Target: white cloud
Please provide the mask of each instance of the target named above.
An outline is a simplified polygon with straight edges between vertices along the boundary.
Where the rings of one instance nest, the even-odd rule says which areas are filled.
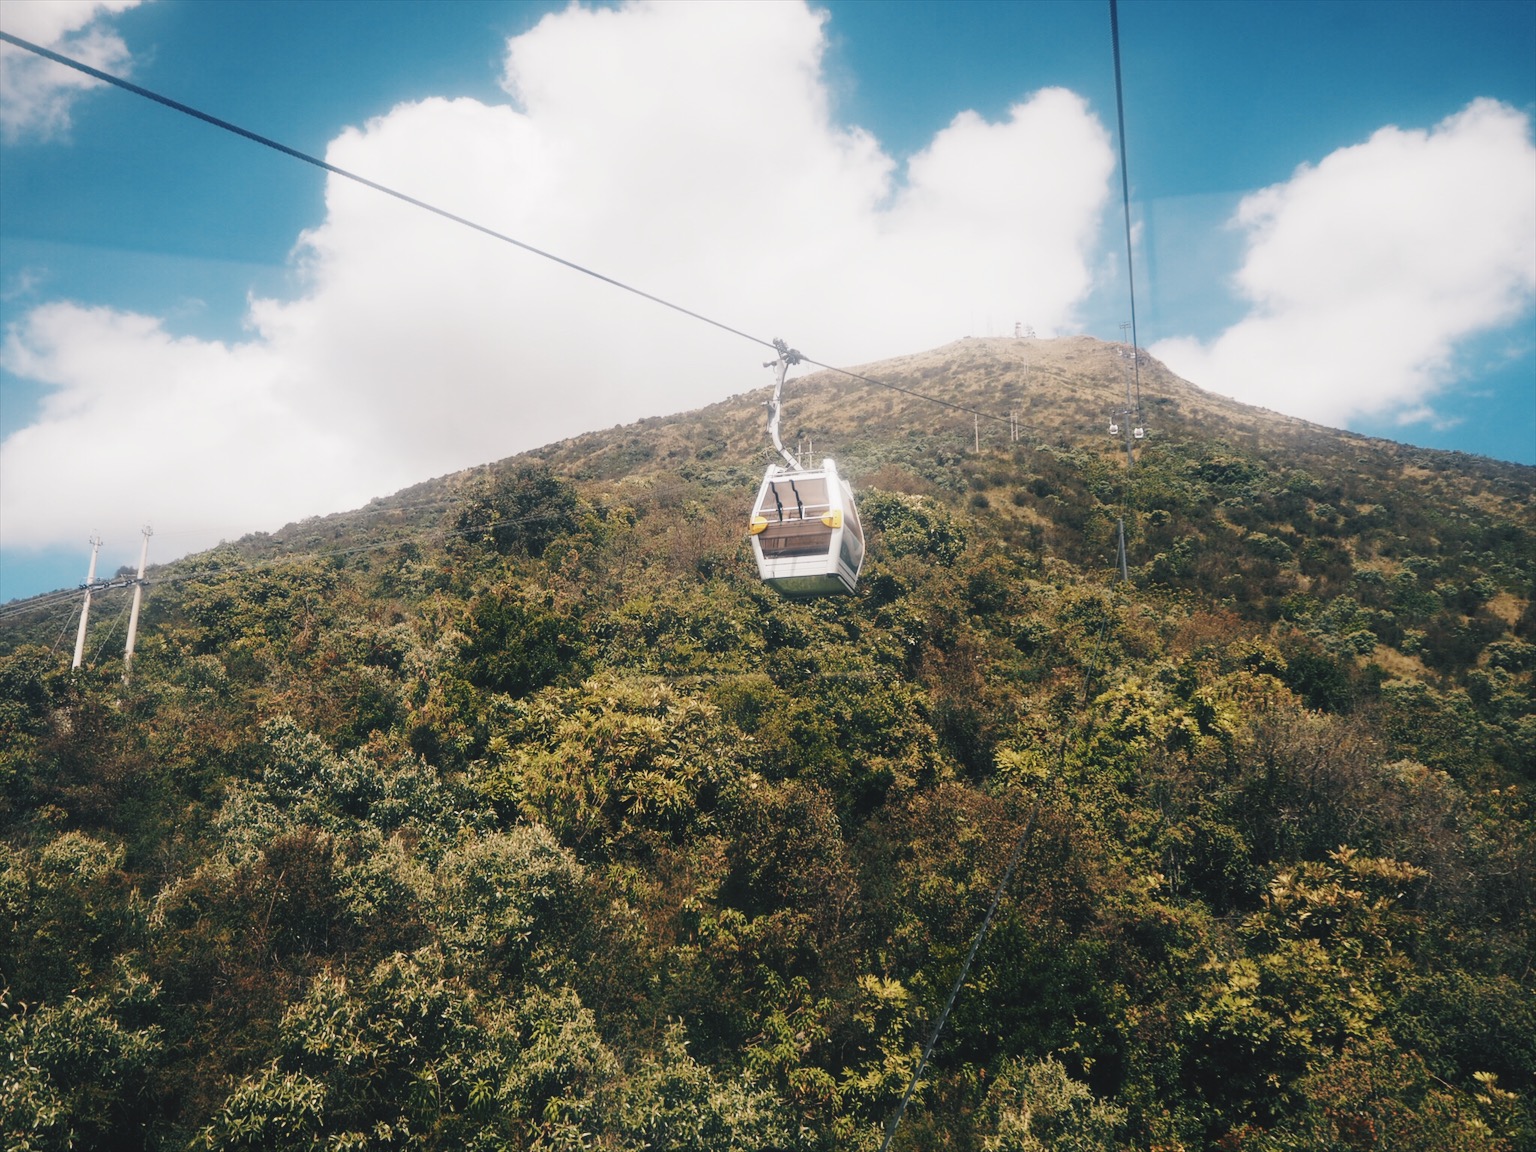
[[[130,57],[122,39],[101,23],[101,18],[137,6],[141,0],[6,0],[0,7],[0,28],[20,38],[55,50],[101,70],[120,74],[126,70]],[[9,44],[0,44],[0,135],[9,143],[31,134],[46,139],[65,133],[70,125],[69,112],[73,100],[81,91],[100,86],[101,82]]]
[[[329,161],[768,339],[781,336],[822,361],[854,364],[964,336],[977,314],[1024,320],[1043,335],[1074,328],[1074,308],[1090,288],[1090,259],[1114,161],[1106,132],[1079,97],[1059,89],[1034,93],[997,124],[963,112],[907,165],[904,182],[872,136],[834,123],[821,67],[824,16],[801,4],[645,4],[555,13],[507,46],[508,106],[439,98],[400,106],[331,142]],[[250,340],[230,345],[172,338],[156,320],[60,303],[30,313],[9,336],[5,366],[52,388],[43,417],[0,447],[0,530],[8,547],[74,539],[110,498],[124,539],[151,517],[158,532],[191,521],[206,525],[209,539],[349,506],[420,479],[621,421],[688,408],[767,383],[766,350],[342,179],[329,179],[325,220],[295,246],[307,285],[296,300],[252,300]],[[131,443],[153,443],[157,461],[147,466]]]
[[[1235,284],[1251,305],[1250,314],[1209,343],[1183,337],[1158,343],[1151,351],[1186,379],[1241,400],[1337,426],[1360,416],[1385,416],[1407,421],[1437,420],[1432,401],[1454,382],[1457,343],[1508,324],[1530,308],[1536,285],[1536,156],[1529,117],[1493,100],[1480,99],[1427,132],[1384,127],[1363,144],[1335,151],[1315,167],[1304,166],[1288,181],[1244,198],[1232,223],[1247,233],[1247,253]]]
[[[281,371],[270,350],[254,343],[235,347],[171,337],[154,318],[57,302],[32,311],[7,338],[3,356],[8,369],[51,386],[38,420],[8,437],[0,454],[0,500],[6,544],[48,544],[79,537],[82,515],[117,541],[131,538],[146,517],[167,531],[166,539],[208,543],[268,522],[269,516],[290,517],[310,512],[310,494],[318,487],[356,505],[373,495],[356,482],[355,445],[308,422],[295,422],[275,397],[270,383]]]

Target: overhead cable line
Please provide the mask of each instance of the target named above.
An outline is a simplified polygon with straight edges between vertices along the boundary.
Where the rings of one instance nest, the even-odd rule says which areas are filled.
[[[92,664],[99,664],[104,650],[129,610],[129,602],[126,601],[100,644]]]
[[[756,336],[735,327],[452,212],[335,165],[320,158],[89,65],[1,30],[0,40],[218,128],[428,212],[709,325],[770,349],[775,348],[774,341]],[[981,418],[1005,423],[1009,418],[965,406],[806,358],[807,363]]]
[[[493,525],[454,529],[435,526],[417,531],[408,531],[384,541],[329,551],[300,551],[301,545],[274,539],[270,542],[277,547],[292,549],[269,557],[176,574],[145,578],[145,586],[162,586],[205,578],[215,578],[300,562],[323,561],[413,544],[435,538],[445,543],[451,538],[483,533],[493,535],[499,530],[560,517],[561,512],[542,512],[500,521]],[[0,621],[42,611],[67,601],[74,602],[84,588],[84,583],[76,588],[62,589],[0,606]],[[461,497],[443,497],[414,504],[359,511],[363,515],[381,515],[452,507],[462,502]],[[694,482],[682,482],[645,490],[637,495],[659,498],[696,488]],[[163,570],[183,563],[187,557],[156,566]],[[97,591],[115,590],[115,586],[103,582],[95,587]],[[208,549],[198,555],[206,555],[215,549]]]
[[[33,598],[11,602],[0,608],[0,617],[12,615],[26,611],[42,610],[67,600],[72,601],[78,596],[80,588],[71,588],[45,593]]]
[[[442,530],[435,528],[423,532],[401,536],[384,542],[331,552],[295,552],[213,568],[205,568],[178,574],[145,578],[143,583],[150,588],[206,578],[214,578],[304,561],[314,561],[409,544],[431,536],[444,535]],[[82,583],[81,588],[61,590],[0,607],[0,621],[44,610],[58,603],[76,598],[84,587]],[[110,591],[129,585],[92,585],[94,591]],[[467,534],[468,530],[448,531],[449,536]],[[169,567],[183,561],[171,561],[161,567]],[[508,521],[507,525],[524,521]]]
[[[1132,231],[1128,181],[1127,149],[1126,143],[1123,91],[1117,8],[1117,0],[1109,0],[1115,83],[1119,148],[1127,258],[1127,272],[1130,307],[1132,346],[1135,368],[1136,404],[1140,408],[1139,375],[1140,355],[1136,324]]]
[[[992,894],[990,904],[929,1038],[913,1071],[899,1105],[888,1121],[880,1152],[888,1152],[906,1109],[918,1086],[979,949],[989,929],[1003,895],[1033,833],[1040,806],[1038,798],[1025,825],[1015,842],[1004,871]]]
[[[299,150],[141,86],[0,30],[0,39],[57,63],[294,158],[501,241],[507,243],[645,299],[746,339],[770,347],[771,343],[699,313],[562,257],[416,198]]]
[[[1028,823],[1015,844],[1002,877],[994,891],[990,905],[930,1036],[919,1058],[900,1103],[888,1122],[879,1152],[887,1152],[939,1038],[1016,865],[1032,832],[1039,805],[1038,799]],[[1117,11],[1116,0],[1109,0],[1115,76],[1123,203],[1125,219],[1128,283],[1130,292],[1132,353],[1136,374],[1136,407],[1139,412],[1139,343],[1136,335],[1132,244]],[[1085,667],[1084,684],[1085,707],[1088,703],[1094,667],[1108,627],[1108,614],[1102,621],[1089,666]],[[1125,504],[1122,504],[1119,531],[1119,555],[1123,579],[1128,581],[1124,535]],[[1126,503],[1128,502],[1132,456],[1128,447]],[[1062,752],[1064,758],[1066,736],[1064,727]]]
[[[1002,423],[1010,423],[1010,418],[972,408],[874,378],[854,371],[823,363],[801,354],[801,358],[805,363],[864,382],[921,399],[940,406]]]
[[[64,622],[56,639],[50,649],[50,655],[56,653],[58,648],[71,624],[75,622],[78,611],[71,603],[69,610],[64,613],[63,618]]]
[[[77,601],[85,586],[83,582],[78,587],[53,591],[28,599],[11,601],[0,607],[0,621],[26,614],[43,612],[61,603]]]
[[[1132,490],[1135,460],[1134,439],[1142,436],[1141,419],[1140,374],[1141,353],[1137,331],[1134,280],[1133,240],[1129,194],[1128,168],[1117,0],[1109,0],[1111,36],[1114,68],[1123,206],[1126,244],[1128,298],[1129,296],[1132,369],[1127,383],[1126,428],[1126,471],[1121,513],[1117,527],[1117,556],[1122,583],[1129,583],[1130,578],[1125,527],[1126,518],[1132,502]],[[1134,382],[1134,402],[1130,394]]]
[[[493,537],[501,530],[562,517],[563,512],[542,512],[499,521],[489,526],[481,525],[457,529],[431,528],[400,535],[387,540],[345,549],[309,552],[298,551],[146,578],[142,582],[149,587],[161,587],[201,580],[214,581],[227,577],[309,563],[318,563],[366,553],[407,546],[431,539],[445,544],[454,537],[466,537],[478,534]],[[78,597],[81,588],[61,590],[0,607],[0,621],[46,609]],[[686,490],[692,485],[680,484],[651,491],[646,495],[664,494]],[[169,568],[185,563],[186,558],[165,563],[161,568]],[[97,591],[116,590],[116,586],[92,585]],[[70,615],[71,621],[79,614],[76,609]],[[211,549],[198,555],[206,556],[215,550]]]

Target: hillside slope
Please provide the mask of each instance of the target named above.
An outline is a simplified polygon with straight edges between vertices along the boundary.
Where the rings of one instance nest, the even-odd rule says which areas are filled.
[[[826,372],[791,380],[784,438],[836,459],[858,490],[872,548],[857,596],[793,605],[758,586],[743,532],[764,464],[763,388],[693,412],[590,434],[161,567],[151,585],[131,686],[114,659],[74,675],[52,648],[67,615],[12,613],[0,634],[0,1118],[10,1147],[876,1149],[1015,850],[1019,859],[893,1148],[1519,1148],[1536,1138],[1536,825],[1528,797],[1536,777],[1536,470],[1352,436],[1209,396],[1150,361],[1139,368],[1145,435],[1133,470],[1106,425],[1123,403],[1127,362],[1115,345],[1073,340],[969,340],[858,370],[892,388]],[[117,604],[104,597],[87,651],[110,653]],[[1125,518],[1131,582],[1119,583],[1114,526]],[[912,393],[998,415],[986,421]]]

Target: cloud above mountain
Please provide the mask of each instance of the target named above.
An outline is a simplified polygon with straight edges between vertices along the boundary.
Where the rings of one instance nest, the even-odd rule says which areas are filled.
[[[826,16],[802,4],[639,4],[555,13],[506,45],[504,104],[437,98],[398,106],[332,140],[328,161],[761,337],[783,337],[820,360],[851,364],[938,344],[973,331],[988,316],[1028,322],[1042,335],[1071,330],[1089,288],[1114,163],[1108,133],[1079,96],[1056,88],[1025,95],[996,123],[965,111],[901,166],[864,130],[836,122],[822,65]],[[354,504],[431,475],[495,458],[594,427],[698,405],[768,383],[766,349],[337,177],[328,178],[324,222],[296,239],[293,258],[305,285],[293,298],[251,300],[248,340],[223,343],[176,336],[166,321],[57,300],[25,314],[6,336],[4,366],[48,388],[40,418],[0,447],[0,522],[8,548],[79,536],[78,508],[93,508],[103,529],[131,539],[143,518],[180,529],[187,547]],[[126,446],[154,441],[154,462]]]
[[[782,337],[819,360],[851,366],[1026,322],[1042,335],[1075,331],[1115,287],[1119,240],[1110,134],[1082,97],[1058,87],[1026,92],[994,120],[962,110],[917,153],[898,161],[869,132],[839,119],[825,67],[829,17],[803,3],[636,3],[559,11],[504,45],[502,101],[432,98],[398,105],[334,135],[328,161],[764,339]],[[321,223],[293,239],[291,294],[249,299],[244,336],[222,342],[185,335],[175,317],[127,314],[90,299],[12,300],[0,363],[41,392],[39,414],[0,444],[0,544],[8,550],[77,541],[89,528],[131,542],[145,519],[155,522],[157,546],[184,551],[305,516],[347,508],[425,478],[602,426],[693,407],[768,383],[768,349],[338,177],[327,178]],[[1388,127],[1244,198],[1230,225],[1246,244],[1232,287],[1249,314],[1213,339],[1165,339],[1152,350],[1189,380],[1253,403],[1337,425],[1362,415],[1454,419],[1453,388],[1470,339],[1528,315],[1536,282],[1536,163],[1527,113],[1482,99],[1429,129]],[[115,69],[130,63],[109,18],[128,3],[9,3],[0,12],[5,28]],[[5,132],[62,142],[77,87],[65,69],[5,51]]]
[[[1151,350],[1184,378],[1235,398],[1338,427],[1361,415],[1413,420],[1455,418],[1434,405],[1454,377],[1459,343],[1508,324],[1530,309],[1536,288],[1536,154],[1528,115],[1486,98],[1475,102],[1429,130],[1380,129],[1366,141],[1299,168],[1290,180],[1244,197],[1231,224],[1246,238],[1246,254],[1233,286],[1250,305],[1248,315],[1209,342],[1180,337],[1155,343]]]

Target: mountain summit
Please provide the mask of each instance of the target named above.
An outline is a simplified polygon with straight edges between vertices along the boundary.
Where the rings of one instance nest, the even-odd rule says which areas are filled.
[[[853,480],[869,545],[855,595],[791,603],[759,585],[745,530],[768,452],[762,387],[699,411],[588,434],[153,570],[132,676],[124,685],[113,595],[99,598],[80,673],[56,653],[72,605],[56,600],[8,610],[0,643],[0,1014],[7,1147],[878,1149],[910,1087],[892,1149],[1523,1148],[1536,1138],[1536,819],[1535,469],[1340,433],[1210,395],[1120,346],[1078,339],[973,339],[841,373],[809,373],[786,386],[784,439]]]

